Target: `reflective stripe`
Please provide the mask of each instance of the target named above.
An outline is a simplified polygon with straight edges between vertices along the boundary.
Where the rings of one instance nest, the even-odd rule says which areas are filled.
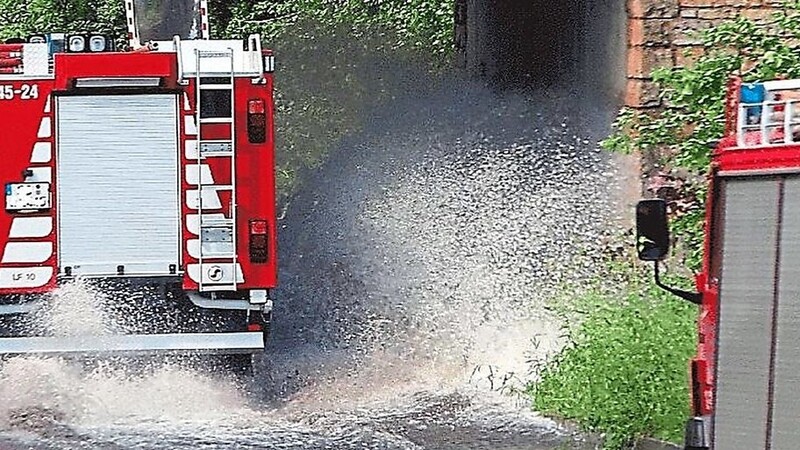
[[[50,217],[15,217],[13,220],[10,232],[10,238],[39,238],[47,236],[51,234],[53,227],[53,219]]]
[[[52,169],[49,167],[31,167],[27,169],[31,174],[25,177],[25,183],[52,183]]]
[[[208,13],[208,9],[207,0],[200,0],[200,15],[201,13],[200,22],[200,38],[206,40],[210,39],[210,31]]]
[[[204,242],[202,250],[204,259],[223,258],[231,259],[233,254],[233,243],[229,241],[230,242]],[[200,239],[191,239],[187,241],[187,252],[192,258],[199,259],[200,257]]]
[[[214,185],[214,179],[209,165],[205,164],[198,165],[196,164],[188,164],[186,167],[186,180],[188,184],[193,185],[203,184],[204,185]],[[198,172],[200,173],[200,177],[198,177]]]
[[[41,122],[37,135],[38,138],[47,138],[51,137],[51,119],[48,117],[44,117]]]
[[[197,131],[196,122],[194,116],[190,115],[186,115],[185,118],[185,134],[188,135],[197,135]]]
[[[185,142],[185,157],[190,160],[196,160],[198,157],[198,144],[197,140],[187,139]]]
[[[203,210],[216,210],[221,209],[222,205],[217,191],[211,188],[202,190]],[[188,208],[194,210],[198,210],[200,206],[199,197],[199,190],[186,190],[186,203]]]
[[[129,35],[129,43],[132,49],[137,49],[140,45],[140,41],[137,27],[136,26],[134,7],[134,0],[125,0],[125,8],[126,16],[127,28]]]
[[[53,244],[50,242],[9,242],[6,245],[2,260],[2,263],[43,263],[53,255]]]
[[[52,144],[48,142],[38,142],[34,144],[32,152],[31,163],[47,163],[51,161],[52,157]]]
[[[199,221],[200,219],[198,214],[190,214],[186,216],[186,225],[189,232],[195,235],[199,236],[200,232],[200,225]],[[224,214],[218,213],[220,214],[203,214],[203,219],[205,223],[224,220],[225,218]]]

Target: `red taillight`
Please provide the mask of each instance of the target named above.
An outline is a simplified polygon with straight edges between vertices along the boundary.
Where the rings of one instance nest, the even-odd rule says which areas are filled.
[[[260,324],[256,323],[250,323],[249,325],[248,323],[247,330],[250,332],[258,332],[263,330],[262,326]]]
[[[266,127],[267,123],[266,118],[266,106],[264,100],[260,99],[252,99],[248,101],[248,114],[247,118],[248,130],[248,139],[250,143],[266,143]]]
[[[249,100],[248,105],[248,114],[265,114],[265,105],[263,100],[259,99],[252,99],[254,100]]]
[[[263,235],[267,234],[268,230],[267,225],[267,221],[263,220],[251,220],[250,223],[250,235]]]
[[[249,254],[251,263],[266,263],[268,259],[268,222],[264,220],[251,220],[249,224]]]

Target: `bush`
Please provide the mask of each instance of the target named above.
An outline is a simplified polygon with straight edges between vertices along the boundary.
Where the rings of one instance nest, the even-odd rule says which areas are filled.
[[[535,409],[548,415],[576,422],[588,430],[605,434],[605,448],[621,449],[640,436],[653,436],[676,442],[681,439],[684,422],[689,415],[688,362],[695,349],[695,327],[696,307],[652,288],[641,291],[629,285],[622,299],[611,297],[608,293],[594,292],[578,300],[574,309],[586,312],[570,335],[570,344],[541,371],[539,380],[529,386],[528,393],[532,396]]]
[[[450,53],[452,46],[454,0],[435,1],[427,0],[293,0],[253,2],[249,0],[240,0],[231,7],[231,19],[226,28],[226,33],[259,32],[268,40],[279,41],[285,33],[291,33],[297,24],[310,19],[333,30],[345,24],[352,29],[349,38],[356,41],[372,31],[392,34],[392,40],[387,43],[392,48],[411,47],[435,54],[445,55]]]

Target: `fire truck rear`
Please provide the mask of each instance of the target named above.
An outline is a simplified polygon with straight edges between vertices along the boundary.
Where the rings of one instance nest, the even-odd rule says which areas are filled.
[[[655,261],[657,284],[700,306],[698,351],[690,366],[693,417],[687,423],[685,449],[751,450],[756,449],[796,449],[800,444],[800,307],[800,100],[800,80],[782,80],[745,84],[733,78],[727,93],[726,134],[716,147],[710,172],[711,181],[707,206],[704,269],[696,278],[697,293],[665,287],[658,278],[658,262],[667,255],[669,243],[665,202],[658,200],[643,200],[637,207],[638,250],[641,259]]]
[[[4,188],[4,205],[0,217],[0,354],[112,352],[204,352],[246,355],[262,350],[272,307],[271,290],[276,284],[276,237],[273,138],[273,58],[255,34],[244,40],[209,40],[205,1],[188,1],[190,20],[180,32],[159,41],[160,23],[142,26],[145,2],[126,2],[132,51],[116,52],[110,35],[46,33],[0,44],[0,182]],[[53,336],[31,324],[30,318],[55,299],[50,294],[63,283],[82,278],[95,288],[114,293],[148,290],[153,295],[111,295],[112,302],[129,304],[121,333],[86,336]]]

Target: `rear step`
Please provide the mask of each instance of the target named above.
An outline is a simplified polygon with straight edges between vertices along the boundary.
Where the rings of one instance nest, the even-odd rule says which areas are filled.
[[[22,337],[0,338],[0,355],[56,355],[60,356],[81,355],[98,355],[111,353],[140,354],[166,353],[175,354],[244,354],[264,351],[264,336],[262,332],[238,332],[236,333],[204,333],[133,335],[115,335],[60,337]]]

